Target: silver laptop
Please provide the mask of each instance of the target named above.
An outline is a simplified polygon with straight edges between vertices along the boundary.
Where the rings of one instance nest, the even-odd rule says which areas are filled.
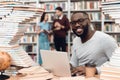
[[[69,60],[66,52],[60,52],[54,51],[44,50],[40,50],[41,55],[43,63],[42,66],[47,70],[51,72],[56,76],[64,77],[68,77],[71,76],[71,72],[70,69]]]

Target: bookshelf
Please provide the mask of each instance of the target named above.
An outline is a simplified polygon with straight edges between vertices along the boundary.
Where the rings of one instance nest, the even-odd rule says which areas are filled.
[[[1,39],[0,45],[3,49],[4,51],[9,53],[11,55],[12,59],[12,65],[24,67],[28,67],[34,65],[35,63],[26,52],[32,52],[36,53],[36,56],[37,54],[37,43],[36,43],[37,41],[35,37],[33,37],[37,35],[34,35],[35,27],[32,25],[28,23],[30,22],[37,18],[38,17],[40,17],[42,13],[45,10],[43,9],[38,8],[34,7],[33,7],[26,5],[20,4],[22,5],[13,4],[15,5],[11,4],[8,4],[8,3],[13,0],[5,0],[8,1],[5,5],[0,5],[0,12],[4,12],[4,13],[0,13],[0,14],[2,18],[1,20],[0,18],[0,27],[1,25],[0,30],[1,28],[0,35],[0,41]],[[25,51],[22,46],[25,46],[23,47],[27,49]],[[23,40],[19,41],[20,37]],[[24,34],[24,33],[27,34],[24,36],[23,36]],[[36,62],[37,60],[37,56],[36,57]],[[18,42],[20,42],[20,46],[19,44]],[[5,12],[7,14],[4,14]],[[30,36],[30,35],[32,34],[32,36]],[[10,10],[12,11],[7,11]],[[4,0],[0,0],[2,1]],[[29,36],[28,34],[30,34]],[[27,37],[26,35],[28,35]],[[26,33],[25,32],[28,32]]]
[[[24,34],[24,36],[17,42],[19,42],[19,46],[20,44],[23,48],[34,61],[37,62],[37,33],[35,32],[36,30],[36,23],[34,22],[33,21],[31,25],[30,23],[29,26]],[[33,23],[34,23],[35,24],[33,24]],[[28,26],[28,25],[27,24],[27,26]]]
[[[119,14],[119,7],[120,9],[119,5],[120,1],[116,0],[102,0],[102,7],[101,8],[103,13],[102,26],[102,31],[112,36],[117,40],[119,46],[120,40],[119,36],[120,38],[120,28],[119,21],[119,17],[118,12]],[[108,18],[109,15],[109,20],[112,20],[109,22],[104,22],[105,20],[105,15],[108,16],[106,18]],[[113,23],[112,21],[113,19]]]

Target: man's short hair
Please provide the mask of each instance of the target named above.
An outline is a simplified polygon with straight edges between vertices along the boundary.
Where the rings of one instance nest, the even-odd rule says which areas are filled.
[[[73,13],[73,15],[77,13],[83,13],[83,15],[89,18],[89,16],[87,12],[83,11],[81,11]]]
[[[63,11],[61,7],[58,7],[54,10],[58,10],[62,12]]]

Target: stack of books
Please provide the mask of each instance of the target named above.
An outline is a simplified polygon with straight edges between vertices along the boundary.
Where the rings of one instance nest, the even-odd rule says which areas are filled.
[[[15,26],[19,28],[18,29],[13,37],[9,43],[12,44],[13,44],[17,43],[19,39],[23,36],[25,31],[26,31],[27,27],[28,26]],[[13,28],[13,30],[14,30],[14,29]]]
[[[115,18],[115,22],[119,24],[120,22],[120,17],[119,12],[120,14],[120,8],[119,10],[120,6],[120,1],[118,0],[106,0],[106,2],[103,2],[101,8],[102,8],[102,12],[104,12],[104,14],[109,14],[109,16],[111,16],[114,20]]]
[[[117,41],[119,45],[120,38],[119,33],[120,35],[120,14],[119,16],[120,10],[120,0],[105,0],[105,2],[102,2],[101,8],[103,13],[108,16],[105,17],[106,21],[110,18],[111,19],[112,18],[113,19],[111,23],[106,22],[103,29],[104,29],[105,32],[111,35],[117,40]],[[112,23],[113,21],[114,19],[114,23]],[[110,17],[108,17],[109,14]]]
[[[24,49],[20,46],[16,45],[12,46],[6,47],[0,47],[0,50],[3,51],[8,52],[12,59],[12,64],[11,65],[23,67],[28,67],[32,66],[37,65],[31,58],[28,54],[29,53],[26,53]]]
[[[41,14],[43,9],[34,8],[33,6],[17,5],[4,5],[8,7],[1,6],[0,8],[0,12],[3,12],[7,14],[4,14],[4,15],[0,13],[1,18],[0,21],[0,28],[2,31],[0,33],[0,39],[2,40],[0,44],[0,46],[4,46],[3,45],[5,46],[11,44],[9,45],[17,44],[18,40],[24,35],[24,32],[26,32],[27,28],[32,26],[28,24],[29,22],[33,20],[37,17],[40,17],[40,13]],[[33,37],[31,40],[34,39]],[[34,31],[33,29],[32,31]],[[31,32],[31,29],[30,30]]]
[[[1,43],[0,41],[0,46],[8,46],[10,42],[13,38],[16,33],[17,33],[18,27],[17,28],[18,24],[19,23],[7,23],[1,22],[0,25],[1,23],[0,29],[1,29],[0,33],[0,37]]]
[[[31,35],[29,36],[23,36],[19,42],[20,43],[28,43],[37,42],[37,40],[36,36]]]
[[[112,56],[110,60],[110,62],[105,63],[101,69],[102,73],[101,71],[101,79],[108,80],[120,80],[120,48],[119,48],[117,49],[116,49]]]
[[[27,30],[27,28],[31,26],[32,25],[28,25],[28,23],[37,17],[40,17],[42,13],[45,10],[38,8],[36,8],[32,6],[24,5],[9,5],[5,4],[7,5],[0,5],[0,12],[2,12],[6,13],[5,15],[1,13],[0,14],[0,41],[1,39],[0,44],[0,50],[3,51],[8,52],[10,55],[12,59],[12,65],[24,67],[27,67],[32,66],[37,64],[35,63],[21,46],[15,46],[13,45],[18,45],[18,41],[24,34]],[[31,40],[29,42],[35,41],[34,37],[31,37],[27,39]],[[34,49],[37,47],[34,47],[33,50],[35,51]]]

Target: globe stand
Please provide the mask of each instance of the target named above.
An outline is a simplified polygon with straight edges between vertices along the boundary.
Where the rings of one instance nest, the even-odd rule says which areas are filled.
[[[8,76],[6,75],[3,75],[4,71],[1,71],[0,78],[0,80],[5,80],[11,77]]]

